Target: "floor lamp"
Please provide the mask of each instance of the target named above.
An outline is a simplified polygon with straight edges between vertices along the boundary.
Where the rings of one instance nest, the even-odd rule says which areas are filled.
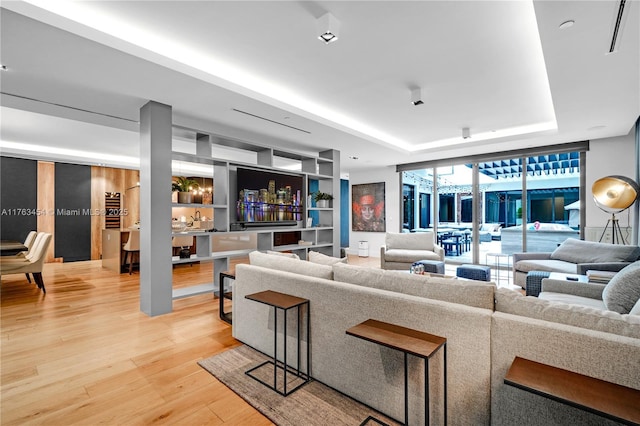
[[[605,235],[610,225],[611,227],[613,244],[626,244],[624,237],[615,214],[623,211],[629,208],[636,200],[640,191],[640,186],[633,180],[627,177],[614,175],[605,177],[595,181],[592,187],[592,191],[595,203],[602,210],[608,213],[611,213],[611,217],[607,222],[599,241],[600,243]]]

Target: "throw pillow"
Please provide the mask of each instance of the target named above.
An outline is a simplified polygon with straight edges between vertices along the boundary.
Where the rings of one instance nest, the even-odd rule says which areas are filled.
[[[613,277],[603,290],[602,297],[604,303],[608,310],[624,314],[629,313],[640,298],[640,261],[637,261],[624,268]]]
[[[336,263],[347,263],[347,257],[341,258],[332,257],[316,251],[309,251],[308,256],[308,261],[319,264],[326,265],[332,265]]]
[[[331,266],[316,264],[283,256],[277,256],[271,255],[257,251],[252,251],[249,255],[250,264],[253,265],[272,269],[280,271],[295,273],[297,274],[333,280],[333,271]]]

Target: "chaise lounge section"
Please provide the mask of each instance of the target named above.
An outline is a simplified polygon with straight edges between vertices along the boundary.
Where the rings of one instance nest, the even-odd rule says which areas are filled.
[[[571,238],[566,240],[552,252],[529,252],[513,254],[513,275],[515,284],[525,288],[527,274],[531,271],[539,271],[558,272],[572,274],[586,275],[588,270],[609,271],[619,271],[631,263],[640,259],[640,247],[602,243],[580,240]]]

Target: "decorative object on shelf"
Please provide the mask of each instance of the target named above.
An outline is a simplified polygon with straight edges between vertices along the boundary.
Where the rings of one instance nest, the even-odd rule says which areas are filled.
[[[172,232],[183,232],[186,230],[187,226],[186,222],[179,221],[177,220],[173,220],[171,230],[172,228]]]
[[[385,221],[385,182],[378,183],[354,185],[352,185],[352,231],[379,232],[385,232],[386,228]]]
[[[185,177],[179,176],[175,177],[172,183],[172,191],[178,191],[178,203],[184,204],[188,204],[192,202],[192,195],[191,191],[199,190],[199,184],[193,179]]]
[[[316,206],[319,208],[326,208],[330,207],[330,202],[334,197],[330,194],[319,191],[314,193],[314,199],[316,202]]]
[[[202,203],[208,205],[213,204],[213,193],[212,193],[209,188],[208,190],[205,190],[202,195]]]

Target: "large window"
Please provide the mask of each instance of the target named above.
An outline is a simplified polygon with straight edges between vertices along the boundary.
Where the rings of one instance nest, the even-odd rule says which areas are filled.
[[[461,232],[478,229],[477,239],[470,250],[453,251],[447,255],[448,261],[465,263],[472,260],[484,264],[486,253],[501,253],[508,254],[520,251],[551,251],[566,238],[579,238],[579,201],[581,192],[580,183],[580,151],[573,152],[526,155],[512,158],[489,160],[486,156],[470,163],[467,159],[459,159],[463,164],[447,165],[440,161],[422,163],[430,167],[408,170],[403,173],[404,192],[405,228],[411,211],[419,220],[419,228],[431,228],[435,219],[439,235],[446,231]],[[588,143],[567,144],[583,150],[588,149]],[[474,211],[479,219],[473,221]],[[410,199],[413,195],[415,201],[412,206]],[[473,169],[478,172],[474,178]],[[424,211],[428,205],[431,211]]]

